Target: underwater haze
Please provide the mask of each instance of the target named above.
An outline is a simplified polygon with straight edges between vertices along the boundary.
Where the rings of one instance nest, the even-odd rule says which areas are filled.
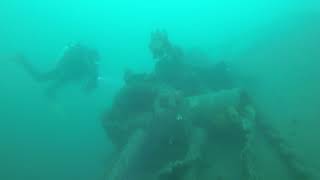
[[[151,32],[157,29],[165,29],[173,42],[185,49],[197,51],[206,55],[215,62],[221,60],[227,61],[240,86],[245,87],[252,95],[258,108],[264,112],[268,122],[272,124],[288,142],[294,146],[304,161],[315,169],[320,170],[320,131],[320,75],[320,3],[315,1],[265,0],[260,1],[238,0],[217,1],[209,0],[169,0],[155,1],[139,0],[135,1],[123,0],[116,1],[90,0],[51,0],[47,1],[33,0],[24,1],[18,0],[1,0],[0,6],[0,180],[103,180],[105,176],[109,153],[113,148],[102,124],[103,113],[110,107],[115,94],[123,84],[123,73],[128,67],[135,72],[151,72],[155,64],[148,47]],[[101,55],[100,67],[102,80],[98,88],[91,94],[84,94],[78,86],[71,86],[62,90],[54,100],[49,100],[43,92],[45,85],[36,82],[14,63],[9,59],[17,53],[24,53],[36,67],[45,71],[52,68],[66,45],[75,40],[97,49]]]

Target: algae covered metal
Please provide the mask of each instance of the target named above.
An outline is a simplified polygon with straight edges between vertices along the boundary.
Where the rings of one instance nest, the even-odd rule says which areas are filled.
[[[194,66],[184,61],[185,57],[180,48],[171,44],[166,33],[160,30],[152,34],[150,45],[150,49],[157,62],[154,71],[148,74],[133,73],[128,70],[125,74],[125,84],[115,97],[112,106],[106,113],[104,119],[104,126],[108,135],[115,147],[115,151],[107,169],[106,180],[227,180],[232,179],[247,180],[264,179],[266,172],[262,165],[264,161],[260,154],[259,148],[262,144],[274,150],[281,165],[289,171],[283,175],[295,179],[316,179],[315,173],[305,167],[295,154],[277,134],[271,127],[264,123],[248,93],[234,84],[228,72],[227,65],[223,62],[219,62],[210,66]]]

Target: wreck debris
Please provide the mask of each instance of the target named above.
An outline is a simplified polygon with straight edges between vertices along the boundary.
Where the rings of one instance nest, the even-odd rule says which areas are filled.
[[[183,57],[181,51],[169,41],[168,36],[165,31],[156,31],[152,35],[149,47],[154,57],[157,61],[154,72],[147,74],[138,74],[127,70],[124,78],[125,84],[114,98],[113,105],[104,118],[104,125],[108,135],[115,147],[114,159],[107,174],[106,180],[221,180],[228,179],[251,180],[258,180],[266,178],[259,166],[259,155],[255,151],[256,141],[266,141],[270,148],[275,150],[282,162],[288,169],[292,178],[297,179],[314,179],[315,173],[306,168],[293,150],[277,132],[269,125],[264,124],[246,91],[233,85],[228,77],[225,65],[219,63],[210,70],[197,67],[183,63]],[[201,80],[205,76],[214,76],[206,81]],[[202,82],[200,86],[197,82]]]

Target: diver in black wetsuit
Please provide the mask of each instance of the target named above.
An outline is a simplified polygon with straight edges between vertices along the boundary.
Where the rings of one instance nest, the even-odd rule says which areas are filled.
[[[169,85],[183,92],[185,95],[190,96],[210,91],[215,91],[225,89],[229,89],[234,86],[233,81],[231,77],[229,72],[229,68],[227,62],[221,61],[215,64],[211,64],[198,66],[194,64],[190,63],[186,61],[188,57],[179,47],[175,45],[170,41],[166,32],[157,30],[151,34],[151,40],[150,38],[149,48],[151,52],[154,59],[156,60],[154,74],[156,79],[159,81]],[[198,60],[201,62],[201,59]]]
[[[42,82],[53,81],[52,85],[47,89],[47,95],[52,96],[56,94],[57,90],[68,84],[75,82],[84,81],[84,89],[86,92],[90,92],[96,88],[97,86],[99,76],[98,69],[99,55],[97,51],[77,43],[78,44],[73,44],[67,47],[55,68],[48,72],[40,72],[31,64],[27,60],[24,56],[20,55],[14,60],[23,67],[23,68],[35,81]]]

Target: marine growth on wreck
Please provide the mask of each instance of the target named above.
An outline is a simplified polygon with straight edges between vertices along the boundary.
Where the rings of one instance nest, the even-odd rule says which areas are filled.
[[[264,158],[261,158],[259,147],[266,146],[274,151],[276,161],[285,169],[289,178],[298,180],[307,179],[317,179],[317,174],[300,160],[294,149],[268,124],[263,121],[263,116],[255,107],[254,102],[246,90],[241,87],[237,87],[232,76],[229,71],[227,63],[222,61],[206,66],[195,66],[184,61],[186,55],[181,48],[171,42],[165,31],[156,31],[151,34],[149,48],[156,62],[153,73],[134,73],[129,70],[125,72],[124,79],[125,83],[114,98],[112,106],[105,114],[103,121],[105,129],[115,148],[106,171],[106,180],[229,180],[233,179],[244,180],[252,180],[265,179]]]

